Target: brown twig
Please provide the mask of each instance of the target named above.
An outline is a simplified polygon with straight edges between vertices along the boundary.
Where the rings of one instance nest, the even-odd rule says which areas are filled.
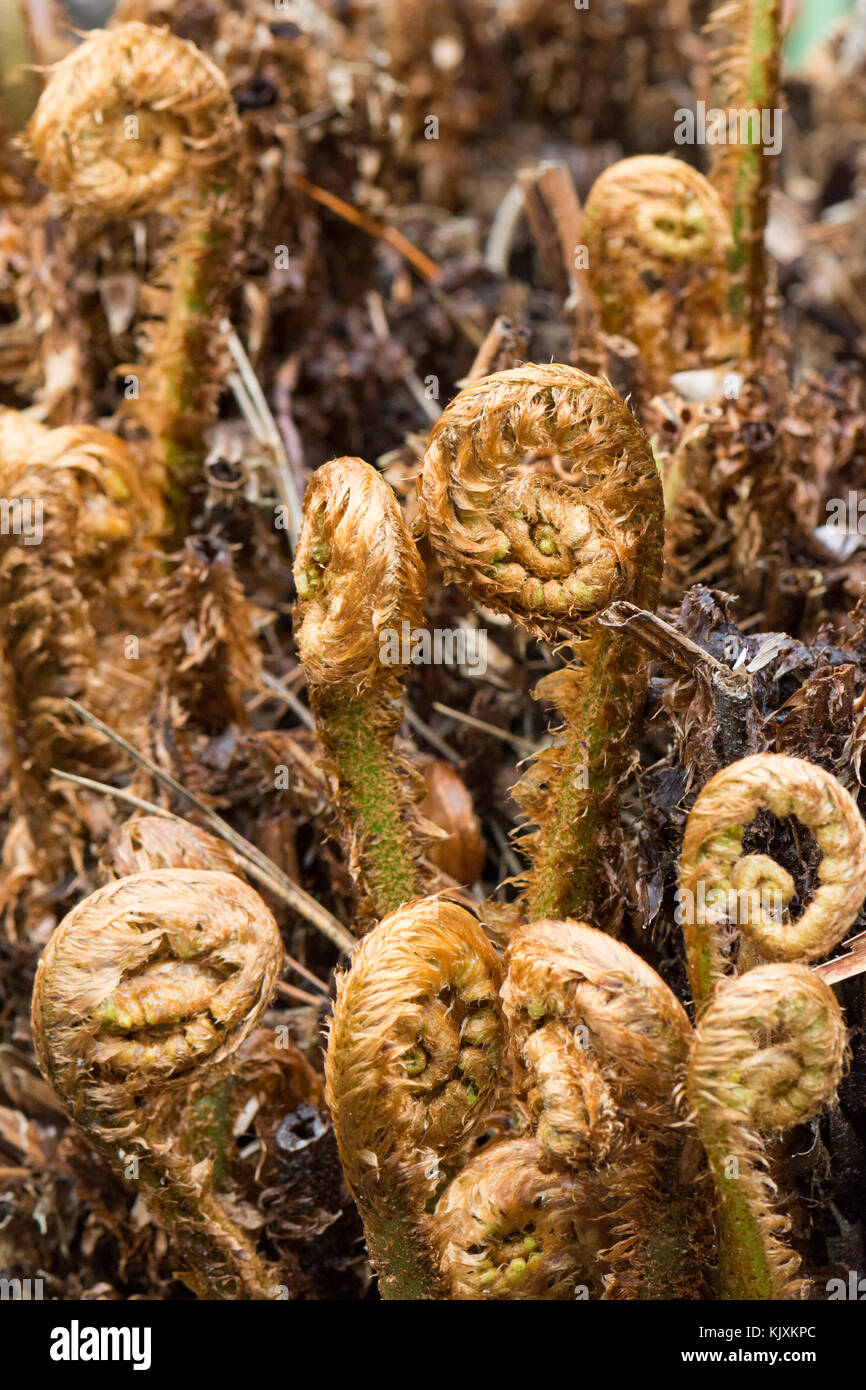
[[[508,317],[498,316],[484,339],[466,376],[457,383],[460,388],[495,372],[509,369],[520,364],[525,358],[528,345],[528,331],[519,325],[515,325]]]
[[[522,191],[525,213],[547,277],[561,301],[565,304],[571,295],[587,297],[575,272],[575,253],[583,238],[583,214],[570,172],[563,163],[548,161],[519,173],[518,180]]]
[[[312,183],[301,175],[296,175],[293,181],[297,187],[341,218],[362,230],[372,237],[386,242],[408,261],[423,279],[433,282],[441,280],[443,272],[440,266],[416,247],[397,229],[377,221],[334,194]]]
[[[626,601],[619,601],[609,606],[599,617],[600,626],[626,630],[664,666],[709,683],[719,728],[718,748],[721,765],[726,765],[758,750],[757,729],[757,714],[754,702],[752,676],[747,668],[732,670],[656,615],[645,611]]]

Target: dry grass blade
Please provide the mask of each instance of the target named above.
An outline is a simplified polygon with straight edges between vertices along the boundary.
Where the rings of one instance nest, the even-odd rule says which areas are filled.
[[[415,246],[397,229],[378,222],[336,195],[312,183],[300,174],[294,177],[295,186],[335,214],[359,228],[372,237],[386,242],[394,249],[399,252],[421,277],[430,282],[438,282],[442,276],[442,270],[433,260]]]
[[[286,507],[289,523],[289,535],[292,553],[296,546],[302,518],[302,504],[282,439],[262,388],[241,341],[228,319],[223,319],[220,326],[226,336],[227,346],[238,371],[231,374],[230,383],[240,406],[258,441],[267,448],[272,457],[274,480],[281,503]]]
[[[267,690],[284,702],[298,718],[303,725],[311,731],[315,731],[315,721],[310,711],[284,683],[266,671],[262,673],[262,682]]]
[[[105,783],[53,768],[51,773],[61,779],[113,797],[118,800],[128,803],[150,814],[187,825],[190,823],[169,811],[131,793],[122,788],[117,788]],[[286,964],[319,989],[322,993],[327,994],[327,985],[289,953],[285,952]],[[229,848],[229,854],[239,868],[252,871],[248,862],[240,853]],[[279,891],[275,884],[267,884],[275,892]]]
[[[404,702],[402,706],[403,715],[410,727],[419,734],[448,761],[458,765],[462,760],[452,747],[433,730]]]
[[[195,806],[205,818],[208,828],[235,850],[252,876],[276,893],[289,905],[319,930],[343,952],[351,953],[356,943],[354,938],[331,913],[296,884],[266,855],[237,832],[194,794],[161,769],[146,756],[74,700],[68,698],[67,705],[89,726],[98,729],[117,746],[121,748],[138,764],[146,768],[156,779]]]
[[[459,722],[463,723],[503,742],[509,743],[523,756],[530,756],[538,751],[538,745],[533,741],[467,714],[462,711],[437,701],[433,701],[433,708]]]

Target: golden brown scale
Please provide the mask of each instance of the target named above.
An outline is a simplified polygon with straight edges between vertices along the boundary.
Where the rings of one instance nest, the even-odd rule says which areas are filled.
[[[498,999],[502,968],[478,921],[455,903],[435,896],[415,903],[386,918],[358,946],[349,974],[340,977],[326,1058],[326,1091],[344,1170],[364,1221],[370,1257],[379,1275],[383,1298],[441,1298],[441,1284],[430,1244],[425,1207],[469,1137],[482,1126],[496,1099],[504,1050],[504,1034]]]
[[[127,1166],[134,1159],[145,1200],[173,1239],[188,1269],[188,1281],[202,1296],[254,1298],[278,1297],[278,1277],[265,1266],[212,1193],[212,1154],[199,1161],[185,1150],[174,1121],[180,1100],[205,1079],[213,1086],[267,1007],[282,968],[283,950],[277,925],[261,898],[234,874],[196,869],[160,869],[131,875],[97,890],[71,911],[52,935],[39,963],[33,997],[32,1029],[39,1066],[79,1127],[108,1162]]]
[[[395,496],[376,469],[359,458],[333,458],[315,472],[305,495],[303,524],[293,565],[299,601],[295,623],[297,645],[311,688],[339,691],[348,695],[372,689],[394,694],[402,663],[388,664],[381,660],[383,632],[399,631],[404,620],[413,628],[423,623],[424,568]]]
[[[75,528],[65,539],[86,580],[95,587],[110,572],[121,599],[135,585],[136,561],[125,546],[133,542],[149,542],[152,548],[161,520],[161,503],[159,493],[147,477],[143,479],[137,458],[119,438],[93,426],[79,425],[51,429],[13,410],[0,410],[0,479],[5,497],[27,496],[26,486],[32,487],[31,497],[43,497],[38,488],[41,479],[47,487],[56,480],[56,493],[66,495],[78,518]],[[46,523],[51,519],[50,508],[42,507]]]
[[[323,1085],[292,1041],[276,1037],[272,1028],[256,1028],[232,1056],[230,1070],[219,1067],[190,1081],[160,1115],[161,1128],[176,1149],[202,1156],[210,1167],[210,1183],[222,1206],[250,1232],[262,1225],[255,1205],[261,1192],[260,1159],[255,1162],[255,1177],[239,1155],[234,1124],[255,1109],[255,1127],[269,1156],[270,1178],[276,1180],[272,1153],[275,1129],[301,1098],[321,1105]],[[126,822],[111,834],[101,854],[101,873],[108,882],[138,873],[177,868],[223,871],[246,881],[225,842],[184,820],[144,814]],[[155,1025],[158,1012],[194,1005],[197,990],[202,1011],[206,1011],[214,985],[210,973],[189,962],[184,971],[177,960],[152,967],[146,991],[144,977],[135,980],[133,1005],[140,1012],[134,1026],[140,1026],[139,1017]],[[287,1283],[304,1284],[299,1270],[287,1266],[282,1273]],[[143,1045],[130,1041],[123,1058],[132,1065]],[[130,1000],[114,997],[115,1015],[119,1005],[131,1012]]]
[[[52,936],[40,962],[34,997],[34,1017],[38,1060],[58,1092],[77,1113],[105,1107],[114,1118],[127,1108],[153,1077],[145,1075],[115,1076],[114,1056],[132,1041],[148,1046],[148,1071],[171,1084],[199,1060],[214,1065],[230,1054],[254,1024],[263,1000],[271,996],[283,955],[275,922],[256,893],[232,874],[206,870],[166,869],[133,875],[97,890],[70,912]],[[176,1024],[172,1032],[154,1039],[125,1039],[120,1035],[148,1028],[148,1021],[126,1021],[122,1014],[147,992],[153,970],[159,982],[155,996],[175,1000],[159,1021]],[[187,984],[209,977],[212,991],[206,1007],[202,1006],[197,985],[187,999]],[[112,1118],[104,1128],[124,1127]]]
[[[192,44],[150,25],[131,22],[107,31],[94,31],[55,67],[26,133],[39,176],[78,210],[99,216],[130,217],[150,209],[203,171],[219,165],[232,151],[239,132],[238,118],[222,72]],[[127,125],[129,116],[136,116],[137,128]]]
[[[845,495],[851,468],[858,470],[858,429],[863,407],[862,382],[855,373],[846,381],[805,371],[792,389],[790,366],[778,334],[763,353],[760,367],[744,375],[735,398],[679,409],[683,421],[672,434],[657,411],[656,433],[663,450],[670,449],[664,485],[669,506],[662,601],[678,606],[684,591],[696,583],[738,594],[741,617],[757,620],[760,630],[796,632],[810,628],[814,570],[827,562],[813,533],[827,497]],[[816,460],[818,467],[803,468],[806,457]]]
[[[714,982],[725,974],[731,959],[722,951],[734,928],[740,930],[757,958],[765,960],[813,960],[829,952],[845,935],[857,917],[866,893],[866,829],[854,799],[830,773],[806,760],[762,752],[730,765],[712,777],[698,796],[686,823],[680,869],[680,884],[688,965],[693,996],[699,1011],[707,1004]],[[794,816],[811,831],[822,854],[814,896],[796,922],[791,920],[785,908],[794,894],[794,882],[783,867],[764,854],[743,854],[743,833],[762,809],[780,818]]]
[[[150,721],[154,756],[169,770],[198,789],[209,791],[221,772],[214,772],[203,755],[211,738],[219,739],[246,729],[248,722],[244,698],[261,687],[261,661],[256,629],[256,610],[246,597],[234,569],[231,549],[222,541],[197,536],[187,541],[176,567],[158,583],[149,605],[157,626],[151,640],[157,690],[155,717]]]
[[[556,1020],[544,1021],[517,1046],[523,1081],[526,1091],[526,1106],[535,1125],[538,1145],[544,1160],[558,1168],[598,1163],[607,1159],[623,1145],[624,1125],[614,1096],[601,1068],[592,1061],[572,1027]]]
[[[525,1056],[527,1045],[539,1046],[539,1038],[552,1022],[555,1040],[559,1036],[556,1025],[564,1021],[570,1031],[581,1029],[587,1066],[597,1057],[623,1111],[638,1115],[642,1124],[669,1120],[672,1112],[672,1088],[687,1056],[691,1029],[684,1009],[653,969],[623,944],[586,925],[570,921],[538,921],[518,930],[508,946],[503,1002],[519,1059]],[[654,1100],[658,1112],[647,1101],[648,1097]]]
[[[539,635],[554,637],[623,596],[650,607],[661,565],[646,567],[646,557],[661,534],[657,474],[647,438],[613,389],[606,383],[568,366],[528,365],[481,379],[461,392],[444,411],[430,437],[420,486],[427,529],[448,582],[459,582],[475,599],[511,616]]]
[[[737,344],[727,308],[728,258],[733,243],[729,217],[720,196],[705,177],[683,162],[665,156],[640,156],[615,163],[596,180],[586,202],[586,233],[590,281],[600,305],[605,331],[625,335],[637,344],[650,388],[663,390],[672,372],[734,356]]]

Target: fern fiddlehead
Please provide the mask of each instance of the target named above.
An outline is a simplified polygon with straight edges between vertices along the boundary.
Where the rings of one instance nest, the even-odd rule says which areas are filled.
[[[766,1167],[760,1130],[782,1130],[810,1119],[836,1092],[846,1056],[846,1032],[840,1010],[830,989],[804,965],[788,963],[757,966],[741,978],[722,980],[698,1027],[689,1070],[688,1093],[715,1182],[720,1253],[719,1288],[721,1298],[760,1300],[803,1297],[805,1286],[797,1276],[799,1260],[783,1239],[789,1225],[771,1204],[775,1188]]]
[[[136,1169],[148,1205],[168,1232],[187,1269],[187,1280],[201,1297],[259,1299],[278,1297],[281,1285],[213,1195],[207,1157],[202,1163],[176,1143],[171,1119],[178,1097],[205,1077],[215,1081],[268,1005],[282,966],[283,949],[277,925],[260,897],[236,876],[224,872],[189,869],[162,869],[133,874],[97,890],[70,912],[53,933],[39,963],[33,996],[32,1029],[39,1066],[76,1123],[109,1164]]]
[[[163,317],[149,325],[147,362],[137,409],[154,442],[157,463],[177,528],[182,529],[189,510],[188,490],[199,474],[204,456],[204,434],[215,415],[219,368],[219,320],[225,312],[238,219],[237,180],[241,128],[227,83],[218,68],[192,44],[165,31],[134,21],[106,31],[94,31],[53,69],[27,130],[27,145],[42,178],[70,210],[103,220],[137,216],[157,209],[174,214],[180,231],[156,271],[157,284],[168,286],[168,307]]]
[[[141,617],[161,515],[159,494],[141,478],[130,450],[113,435],[89,426],[46,427],[14,410],[0,410],[0,488],[12,522],[0,536],[0,659],[3,689],[0,724],[9,759],[14,816],[25,824],[41,874],[50,879],[61,873],[77,852],[82,829],[72,800],[66,803],[49,788],[51,769],[61,763],[91,773],[105,763],[106,746],[71,719],[64,697],[74,695],[121,727],[134,723],[137,711],[132,686],[119,701],[111,665],[122,666],[121,640],[129,625]]]
[[[567,1172],[595,1174],[600,1208],[608,1212],[619,1241],[605,1252],[614,1274],[609,1297],[693,1297],[701,1282],[698,1261],[701,1239],[699,1215],[693,1211],[694,1195],[680,1180],[680,1164],[687,1137],[680,1100],[692,1031],[683,1007],[653,969],[623,944],[586,925],[571,921],[536,921],[518,930],[509,944],[502,998],[516,1059],[516,1086],[524,1092],[543,1163]]]
[[[785,755],[760,753],[723,768],[703,787],[687,819],[680,868],[680,895],[690,983],[698,1016],[708,1003],[714,986],[730,964],[724,948],[733,926],[739,929],[759,959],[770,961],[812,960],[828,952],[842,939],[855,920],[866,892],[866,829],[854,799],[830,773],[810,762]],[[743,833],[762,808],[781,818],[794,816],[813,834],[822,855],[814,895],[798,919],[792,922],[785,908],[794,895],[794,882],[786,870],[765,854],[743,854]]]
[[[382,1298],[401,1300],[446,1297],[425,1209],[436,1194],[446,1169],[488,1115],[498,1088],[505,1039],[497,995],[502,974],[498,959],[476,919],[454,903],[434,896],[412,904],[386,918],[358,945],[349,974],[340,977],[326,1055],[326,1089],[343,1167],[364,1223],[369,1256],[379,1275]]]
[[[381,917],[423,893],[419,836],[413,824],[413,808],[423,793],[419,782],[394,754],[393,739],[401,716],[390,701],[400,692],[399,676],[404,666],[404,624],[411,630],[422,622],[424,569],[394,493],[376,470],[359,458],[337,458],[318,468],[307,490],[294,568],[298,599],[295,615],[296,644],[305,670],[319,736],[336,773],[351,870],[360,883],[375,917]]]
[[[468,1301],[497,1300],[573,1300],[580,1284],[587,1294],[601,1291],[599,1252],[609,1236],[591,1179],[585,1175],[543,1169],[534,1139],[521,1137],[487,1145],[459,1172],[439,1200],[429,1226],[449,1298]]]
[[[553,365],[517,368],[476,381],[451,401],[433,430],[424,461],[421,491],[427,529],[448,581],[458,582],[478,601],[508,615],[532,632],[553,639],[564,630],[576,637],[578,663],[544,678],[535,694],[552,700],[568,722],[564,737],[539,754],[517,788],[516,799],[537,829],[523,841],[531,862],[526,893],[528,916],[592,915],[604,895],[603,844],[615,819],[616,795],[644,699],[645,677],[631,639],[592,623],[593,616],[616,598],[627,597],[647,609],[655,607],[662,563],[663,509],[660,478],[645,434],[610,386],[571,367]]]
[[[690,364],[690,353],[695,364],[731,355],[732,343],[727,313],[728,259],[732,243],[729,217],[720,196],[706,178],[690,166],[666,156],[638,156],[615,163],[596,180],[586,202],[586,232],[590,283],[600,305],[603,326],[608,333],[625,335],[635,342],[651,385],[663,390],[674,371]]]

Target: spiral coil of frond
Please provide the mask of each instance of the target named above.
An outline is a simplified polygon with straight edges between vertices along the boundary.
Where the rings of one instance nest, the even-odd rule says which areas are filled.
[[[723,947],[735,926],[761,958],[768,961],[813,960],[833,949],[855,921],[866,892],[866,829],[854,799],[828,771],[804,760],[780,754],[756,754],[721,769],[701,791],[687,819],[680,868],[680,888],[689,973],[695,1005],[700,1012],[708,1000],[714,983],[729,967]],[[813,834],[822,855],[814,895],[797,921],[791,921],[786,909],[795,892],[791,874],[765,854],[743,854],[743,833],[762,808],[781,818],[794,816]]]
[[[214,420],[220,373],[219,322],[225,311],[238,219],[236,185],[241,127],[227,83],[221,71],[192,44],[164,30],[133,21],[106,31],[94,31],[53,69],[27,130],[27,144],[41,177],[71,210],[103,220],[132,217],[158,209],[176,216],[180,231],[156,270],[156,285],[169,288],[169,301],[164,316],[149,325],[146,378],[136,402],[136,413],[152,435],[175,523],[183,523],[189,509],[188,488],[202,467],[204,432]]]
[[[806,1286],[798,1276],[799,1258],[783,1239],[791,1225],[774,1207],[775,1186],[767,1170],[761,1130],[785,1129],[810,1119],[836,1093],[846,1057],[846,1029],[831,989],[805,967],[797,964],[759,965],[738,980],[721,980],[711,1004],[700,1020],[689,1071],[688,1092],[716,1185],[720,1248],[720,1293],[723,1298],[750,1299],[796,1298],[805,1296]]]
[[[616,796],[642,706],[645,677],[632,641],[590,621],[608,604],[623,597],[651,610],[657,601],[663,547],[663,504],[659,475],[647,437],[611,386],[574,368],[555,364],[520,367],[473,382],[449,404],[431,434],[420,482],[425,524],[447,580],[461,583],[475,600],[510,616],[533,633],[553,639],[565,632],[577,638],[575,664],[540,681],[535,695],[553,701],[567,722],[565,735],[535,757],[515,794],[533,829],[520,842],[531,860],[526,893],[529,917],[580,915],[606,919],[611,891],[602,869],[615,841]]]
[[[340,978],[326,1057],[326,1092],[345,1173],[364,1221],[368,1248],[385,1298],[434,1298],[443,1296],[425,1211],[447,1169],[488,1115],[496,1097],[504,1049],[504,1036],[498,997],[502,968],[478,921],[455,903],[433,896],[407,906],[381,922],[358,946],[349,973]]]
[[[728,257],[733,243],[729,218],[721,198],[706,178],[687,164],[665,156],[639,156],[614,163],[595,181],[586,203],[586,232],[590,282],[599,302],[605,331],[626,336],[636,343],[650,383],[662,388],[675,370],[731,355],[732,331],[727,318]]]
[[[449,1298],[460,1300],[563,1300],[600,1295],[603,1288],[599,1252],[609,1238],[610,1226],[599,1209],[591,1178],[542,1168],[534,1139],[509,1139],[486,1146],[457,1175],[439,1201],[430,1226]]]
[[[449,581],[458,582],[480,602],[511,617],[537,634],[554,638],[623,596],[648,608],[654,605],[660,571],[661,510],[658,477],[648,439],[610,385],[569,366],[529,365],[484,378],[465,388],[446,408],[432,432],[425,457],[420,489],[429,535]]]
[[[707,1234],[694,1201],[694,1190],[682,1180],[682,1157],[689,1140],[681,1098],[692,1030],[683,1008],[655,971],[625,945],[584,924],[571,921],[538,921],[518,930],[509,944],[502,998],[514,1050],[518,1091],[524,1091],[529,1118],[534,1125],[542,1165],[594,1180],[597,1212],[606,1216],[611,1239],[604,1254],[612,1272],[607,1297],[694,1297],[701,1286],[700,1261]]]
[[[133,874],[97,890],[72,910],[55,930],[41,958],[34,988],[32,1020],[34,1044],[41,1069],[77,1124],[109,1163],[133,1161],[149,1202],[188,1260],[195,1288],[214,1297],[268,1298],[277,1296],[277,1283],[211,1193],[206,1161],[200,1165],[172,1139],[171,1115],[180,1095],[205,1076],[215,1080],[266,1008],[282,967],[283,949],[277,925],[261,898],[234,874],[196,869],[161,869]]]

